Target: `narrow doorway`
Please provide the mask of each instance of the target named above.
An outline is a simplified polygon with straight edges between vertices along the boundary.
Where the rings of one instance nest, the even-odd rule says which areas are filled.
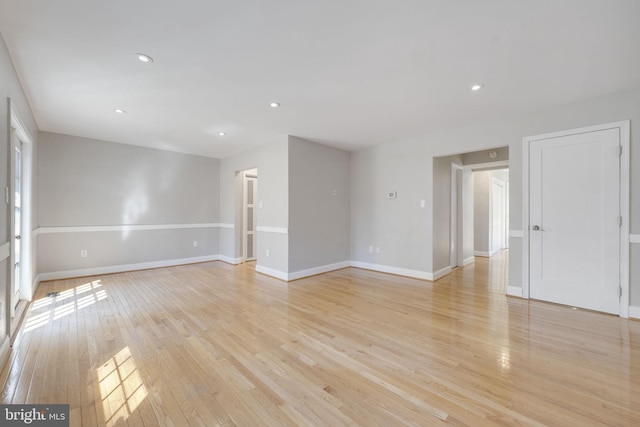
[[[243,209],[242,230],[243,236],[242,240],[243,252],[243,258],[245,262],[256,260],[257,236],[256,230],[257,222],[257,213],[256,206],[258,182],[257,168],[243,172]]]

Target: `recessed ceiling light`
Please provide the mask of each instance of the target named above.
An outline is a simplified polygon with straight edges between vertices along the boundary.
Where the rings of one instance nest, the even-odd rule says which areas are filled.
[[[119,109],[115,109],[114,111],[119,114],[125,114],[126,112],[125,110],[118,108]]]
[[[145,63],[149,63],[153,62],[153,59],[149,56],[145,54],[139,53],[136,54],[136,55],[139,61]]]
[[[276,102],[271,102],[270,105],[272,108],[276,108],[280,106],[280,104]]]
[[[218,135],[221,136],[225,136],[228,135],[224,132],[218,132]]]
[[[484,87],[484,84],[475,84],[471,86],[471,90],[474,91],[478,91]]]

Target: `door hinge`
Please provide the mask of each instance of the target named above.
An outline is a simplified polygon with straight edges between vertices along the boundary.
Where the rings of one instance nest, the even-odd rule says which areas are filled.
[[[620,145],[618,145],[618,154],[621,158],[623,151],[622,146]]]
[[[622,216],[618,216],[618,219],[617,219],[619,227],[622,227],[623,222],[622,220]]]
[[[9,187],[5,187],[5,203],[8,204],[9,202]]]
[[[619,298],[623,297],[622,296],[622,288],[623,287],[619,286]]]

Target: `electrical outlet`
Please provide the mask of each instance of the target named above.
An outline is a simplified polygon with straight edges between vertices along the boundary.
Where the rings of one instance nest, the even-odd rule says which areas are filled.
[[[338,190],[334,189],[332,191],[332,196],[337,196],[337,191]]]
[[[376,247],[376,252],[375,250],[376,254],[378,254],[380,253],[380,248],[378,247]]]
[[[198,247],[198,241],[196,240],[193,241],[193,246],[194,248]]]
[[[266,256],[269,257],[270,255],[270,251],[268,248],[266,251]]]
[[[374,248],[372,247],[374,246],[369,246],[368,251],[370,252],[368,253],[373,253]]]
[[[80,256],[81,258],[85,258],[89,255],[88,254],[87,250],[81,250],[80,252]]]

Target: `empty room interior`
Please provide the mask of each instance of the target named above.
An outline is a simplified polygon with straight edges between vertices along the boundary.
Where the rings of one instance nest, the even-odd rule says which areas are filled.
[[[0,0],[0,179],[5,208],[0,210],[0,402],[0,425],[32,411],[43,414],[56,404],[70,426],[537,426],[640,425],[640,148],[640,1],[608,0],[509,2],[497,0],[210,1],[128,0],[96,1]]]

